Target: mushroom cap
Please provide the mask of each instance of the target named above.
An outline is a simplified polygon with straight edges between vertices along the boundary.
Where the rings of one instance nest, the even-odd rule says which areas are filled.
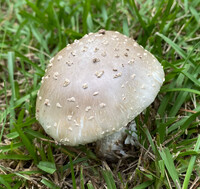
[[[61,50],[55,57],[51,59],[46,71],[46,73],[42,80],[40,91],[39,89],[36,105],[36,117],[43,127],[46,132],[57,141],[67,145],[75,146],[81,144],[89,143],[102,138],[122,129],[148,106],[153,102],[164,80],[164,74],[162,66],[155,57],[132,39],[115,31],[109,31],[101,30],[97,33],[90,33]]]

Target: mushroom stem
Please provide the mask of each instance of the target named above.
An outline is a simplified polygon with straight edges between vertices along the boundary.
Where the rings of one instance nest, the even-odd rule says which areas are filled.
[[[111,161],[117,159],[122,156],[124,156],[123,157],[127,155],[123,149],[124,145],[130,144],[136,146],[138,141],[136,131],[136,125],[134,120],[133,119],[127,126],[122,128],[121,130],[101,139],[96,142],[96,149],[98,156],[106,159]]]

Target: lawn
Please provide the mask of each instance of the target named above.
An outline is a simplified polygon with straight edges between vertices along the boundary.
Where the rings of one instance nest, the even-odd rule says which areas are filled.
[[[146,189],[174,188],[181,189],[200,189],[200,0],[94,0],[16,0],[0,0],[0,7],[0,189],[37,188],[63,189],[67,188],[94,189]],[[59,144],[46,134],[35,117],[35,107],[38,90],[47,65],[53,56],[68,44],[90,32],[96,32],[101,28],[117,31],[134,39],[147,50],[151,52],[161,63],[165,72],[165,81],[155,101],[142,113],[136,117],[137,132],[140,145],[136,147],[129,145],[124,145],[124,150],[128,155],[112,162],[98,157],[96,153],[94,144],[75,147],[70,147]]]

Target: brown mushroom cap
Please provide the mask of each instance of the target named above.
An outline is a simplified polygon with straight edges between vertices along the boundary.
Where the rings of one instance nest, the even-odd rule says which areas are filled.
[[[58,53],[55,57],[51,59],[41,85],[38,95],[36,106],[36,117],[39,121],[47,133],[56,140],[64,144],[73,146],[92,142],[111,134],[119,130],[125,126],[131,121],[148,106],[153,102],[164,80],[164,73],[161,65],[154,56],[139,45],[132,39],[117,32],[101,30],[97,33],[89,34],[69,45]]]

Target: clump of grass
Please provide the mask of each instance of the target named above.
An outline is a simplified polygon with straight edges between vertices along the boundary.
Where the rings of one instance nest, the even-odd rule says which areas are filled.
[[[16,189],[21,188],[86,188],[90,189],[97,188],[132,188],[136,189],[149,188],[200,188],[200,123],[199,119],[200,113],[200,63],[200,44],[199,40],[200,30],[200,1],[196,0],[174,1],[170,0],[162,1],[114,0],[108,1],[104,0],[98,1],[83,0],[79,1],[65,1],[61,0],[51,1],[44,0],[36,1],[23,0],[13,1],[1,0],[0,5],[0,108],[0,152],[0,188]],[[45,68],[50,57],[74,40],[82,37],[85,33],[98,31],[101,27],[110,30],[116,30],[135,39],[145,48],[155,55],[162,64],[166,74],[166,80],[156,100],[145,112],[136,118],[140,146],[137,150],[131,146],[125,147],[128,157],[120,159],[117,163],[104,161],[97,158],[93,151],[93,145],[81,146],[75,148],[58,145],[48,136],[44,132],[35,119],[35,100]]]

